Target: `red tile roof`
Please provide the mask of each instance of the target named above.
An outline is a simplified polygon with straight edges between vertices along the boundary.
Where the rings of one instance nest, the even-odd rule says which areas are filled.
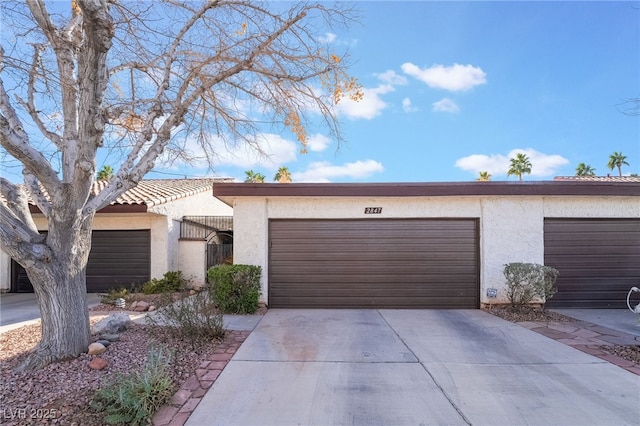
[[[568,181],[591,182],[623,182],[627,183],[634,182],[640,182],[640,176],[558,176],[554,178],[554,181]]]
[[[143,180],[135,187],[127,191],[120,196],[105,209],[111,209],[111,206],[138,206],[136,211],[144,211],[148,208],[212,190],[215,183],[229,183],[234,182],[234,178],[200,178],[196,179],[155,179]],[[108,181],[98,181],[93,183],[92,190],[93,195],[97,194],[106,187]],[[33,213],[39,211],[33,202],[29,199],[30,207]],[[48,196],[44,190],[45,197]],[[0,198],[4,198],[0,193]]]
[[[200,179],[157,179],[143,180],[135,187],[127,191],[110,204],[113,205],[144,205],[150,207],[166,203],[200,193],[212,190],[214,183],[233,182],[233,178],[202,178]],[[93,184],[92,193],[97,194],[106,187],[108,181],[98,181]]]

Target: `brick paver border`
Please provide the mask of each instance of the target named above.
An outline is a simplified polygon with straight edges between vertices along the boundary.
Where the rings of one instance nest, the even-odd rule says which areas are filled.
[[[206,360],[202,361],[195,373],[184,383],[167,404],[159,409],[153,417],[152,421],[154,426],[183,426],[195,409],[207,391],[213,384],[234,354],[250,333],[249,331],[230,331],[225,339]]]
[[[640,376],[640,364],[636,364],[618,356],[611,354],[600,349],[600,346],[621,345],[640,345],[640,337],[621,332],[584,321],[577,320],[567,323],[522,322],[518,324],[538,333],[608,362]]]

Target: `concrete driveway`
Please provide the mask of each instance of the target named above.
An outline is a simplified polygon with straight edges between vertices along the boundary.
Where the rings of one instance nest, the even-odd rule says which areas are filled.
[[[640,418],[640,377],[599,359],[479,310],[274,310],[268,312],[228,364],[188,420],[187,425],[468,425],[637,425]]]
[[[0,332],[4,332],[13,329],[32,323],[40,318],[40,313],[37,301],[34,293],[7,293],[0,295]],[[99,304],[99,294],[95,293],[87,293],[87,303],[89,307],[94,306]]]

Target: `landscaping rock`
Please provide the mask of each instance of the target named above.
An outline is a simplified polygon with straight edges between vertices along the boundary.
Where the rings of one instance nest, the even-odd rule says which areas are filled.
[[[99,343],[106,347],[108,347],[112,342],[108,340],[104,339],[99,339],[101,340],[97,340],[96,343]]]
[[[99,340],[106,340],[113,343],[119,341],[121,336],[120,334],[102,334],[99,336]]]
[[[150,305],[148,309],[149,312],[154,311],[156,310],[156,306],[152,305]]]
[[[150,304],[147,302],[143,301],[139,301],[133,310],[137,311],[138,312],[143,312],[147,310],[149,308]]]
[[[106,347],[100,343],[95,342],[97,343],[91,343],[88,348],[88,355],[99,355],[107,351]]]
[[[120,333],[125,330],[131,324],[131,320],[128,314],[121,312],[117,312],[119,313],[114,313],[102,319],[92,326],[92,334],[115,334]]]
[[[96,357],[97,358],[93,358],[89,364],[89,367],[94,370],[101,370],[107,367],[108,364],[107,361],[102,358]]]
[[[138,301],[133,301],[135,302],[132,302],[129,308],[131,310],[135,310],[136,307],[138,303]]]

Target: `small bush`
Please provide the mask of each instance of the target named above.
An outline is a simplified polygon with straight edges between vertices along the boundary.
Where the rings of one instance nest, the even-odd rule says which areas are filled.
[[[261,268],[258,266],[237,264],[235,265],[218,265],[210,268],[208,272],[209,282],[211,283],[210,292],[213,300],[220,310],[225,313],[246,314],[250,314],[255,313],[258,307],[260,292],[260,286]]]
[[[153,279],[143,284],[142,288],[143,294],[155,294],[171,292],[177,292],[185,288],[186,288],[188,282],[184,277],[181,271],[167,271],[164,275],[162,279]]]
[[[530,304],[534,299],[538,298],[542,299],[543,303],[554,296],[557,290],[555,287],[555,282],[559,273],[556,269],[539,264],[527,263],[511,263],[505,265],[503,273],[506,279],[507,289],[507,297],[513,308],[520,309],[525,305]]]
[[[141,372],[118,376],[113,382],[98,391],[94,396],[90,403],[91,408],[105,414],[104,422],[111,425],[115,424],[138,425],[149,424],[152,416],[173,394],[173,382],[166,369],[172,357],[160,348],[151,348],[148,353],[146,363]]]
[[[100,294],[100,303],[107,305],[115,305],[116,299],[121,298],[126,299],[130,294],[128,289],[122,288],[117,289],[111,289],[105,294]]]
[[[154,332],[160,340],[165,333],[176,338],[189,340],[194,349],[203,344],[207,344],[215,339],[222,340],[226,334],[224,327],[223,316],[215,307],[207,292],[203,291],[189,297],[174,302],[170,294],[166,294],[158,303],[163,307],[154,314],[147,317],[147,322],[154,326]]]

